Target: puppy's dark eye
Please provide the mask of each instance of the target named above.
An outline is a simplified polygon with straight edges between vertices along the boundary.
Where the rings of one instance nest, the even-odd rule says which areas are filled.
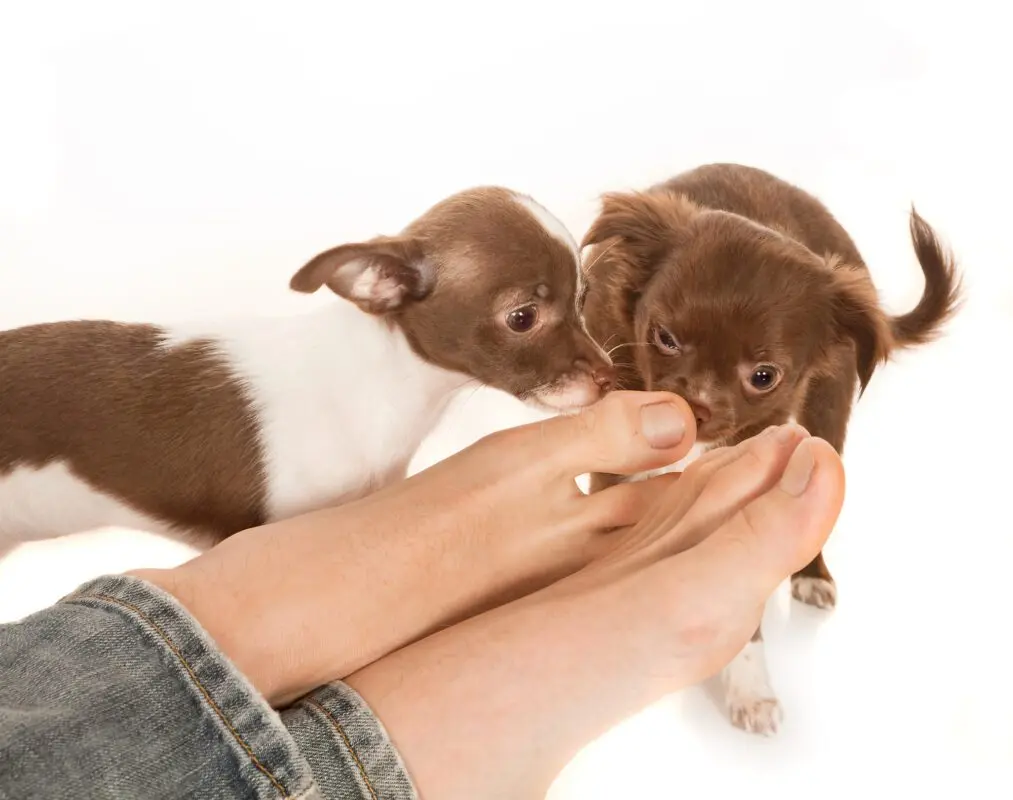
[[[507,325],[513,332],[522,333],[531,330],[538,318],[538,311],[536,305],[527,305],[509,312],[506,318]]]
[[[681,350],[680,346],[678,342],[671,332],[661,327],[655,327],[653,333],[654,342],[659,351],[666,355],[677,355]]]
[[[754,369],[749,378],[750,386],[755,390],[761,392],[765,392],[774,388],[780,380],[780,371],[772,365],[759,365]]]

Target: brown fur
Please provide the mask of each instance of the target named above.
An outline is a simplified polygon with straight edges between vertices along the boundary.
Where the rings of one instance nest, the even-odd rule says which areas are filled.
[[[162,332],[154,326],[95,321],[74,321],[30,326],[0,333],[0,408],[0,476],[20,465],[40,468],[53,461],[64,461],[77,477],[108,494],[128,499],[132,507],[157,519],[171,521],[184,531],[210,534],[244,529],[264,522],[264,478],[255,420],[241,386],[207,342],[195,342],[171,349],[159,347]]]
[[[482,187],[459,194],[433,207],[397,237],[379,237],[368,242],[335,248],[314,258],[292,278],[292,289],[311,292],[326,284],[337,293],[359,303],[366,311],[388,311],[391,322],[401,327],[415,350],[428,360],[440,366],[474,375],[480,381],[529,400],[536,389],[550,387],[577,372],[589,373],[606,392],[614,377],[609,359],[587,333],[576,299],[581,297],[573,252],[541,227],[503,188]],[[357,299],[351,287],[362,269],[373,266],[400,296],[390,307],[371,298]],[[530,303],[539,307],[539,325],[528,334],[518,335],[505,328],[502,317],[510,310]]]
[[[210,340],[164,347],[165,332],[157,327],[100,321],[80,321],[34,325],[0,333],[0,482],[18,466],[40,468],[59,461],[93,488],[183,532],[208,534],[216,540],[265,521],[267,466],[259,442],[259,420],[239,376]],[[613,377],[610,361],[586,330],[577,305],[583,289],[577,248],[555,238],[505,189],[486,187],[460,193],[435,205],[400,234],[332,248],[311,260],[291,278],[291,289],[310,293],[325,285],[366,312],[381,315],[404,332],[414,351],[423,359],[525,399],[553,400],[553,392],[579,384],[581,396],[559,395],[583,406],[610,390]],[[512,310],[529,305],[537,309],[537,323],[527,332],[512,331],[505,321]],[[356,391],[360,376],[348,374],[348,391]],[[270,469],[285,470],[290,465],[273,463]]]
[[[585,312],[590,332],[614,355],[622,388],[668,390],[684,396],[697,410],[699,439],[717,445],[733,445],[769,426],[792,418],[842,451],[856,389],[865,390],[876,369],[896,349],[930,341],[957,309],[961,290],[953,258],[939,242],[929,225],[911,209],[911,237],[926,281],[922,298],[910,313],[889,318],[880,307],[866,265],[848,234],[815,197],[761,170],[730,164],[715,164],[694,169],[646,191],[605,195],[601,212],[584,239],[592,269]],[[780,373],[780,382],[767,392],[754,391],[746,382],[757,365],[773,365]],[[833,580],[820,555],[798,575],[820,578],[832,588]],[[666,354],[653,338],[661,329],[670,332],[681,348],[677,355]],[[618,479],[595,475],[592,485],[596,490]]]

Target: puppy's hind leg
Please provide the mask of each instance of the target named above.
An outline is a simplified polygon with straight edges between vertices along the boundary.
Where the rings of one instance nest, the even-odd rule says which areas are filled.
[[[826,440],[839,454],[843,453],[847,425],[850,414],[857,381],[854,368],[847,370],[842,369],[839,374],[815,379],[807,392],[803,408],[798,420],[812,435]],[[791,583],[793,597],[803,603],[826,610],[834,608],[837,600],[836,584],[820,551],[811,562],[792,576]]]
[[[828,570],[821,552],[807,565],[801,570],[793,575],[791,581],[792,597],[801,602],[825,610],[829,610],[835,608],[837,597],[836,582]]]

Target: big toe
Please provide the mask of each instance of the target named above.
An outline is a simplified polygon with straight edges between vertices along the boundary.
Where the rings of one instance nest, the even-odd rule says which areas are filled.
[[[797,445],[776,485],[743,506],[710,536],[687,553],[700,562],[699,566],[721,582],[734,581],[740,587],[754,593],[757,599],[765,600],[783,580],[810,562],[822,549],[836,522],[843,504],[845,485],[844,469],[839,456],[827,442],[817,438],[805,438]]]

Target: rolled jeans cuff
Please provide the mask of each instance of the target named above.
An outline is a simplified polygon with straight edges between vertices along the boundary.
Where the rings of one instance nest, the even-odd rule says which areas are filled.
[[[200,768],[209,782],[207,796],[229,795],[226,785],[240,790],[240,796],[310,800],[337,798],[412,800],[418,797],[401,759],[378,719],[354,690],[340,681],[319,688],[279,714],[216,647],[206,632],[172,596],[145,581],[129,576],[106,576],[85,584],[56,606],[83,606],[119,617],[133,636],[115,633],[126,662],[135,660],[137,650],[157,654],[161,669],[134,671],[139,675],[150,673],[133,690],[136,700],[155,711],[171,702],[174,712],[166,716],[178,718],[181,705],[190,708],[199,718],[184,717],[190,725],[144,732],[163,738],[162,747],[152,741],[155,750],[168,750],[172,758],[190,763],[168,764],[164,778],[176,768]]]

